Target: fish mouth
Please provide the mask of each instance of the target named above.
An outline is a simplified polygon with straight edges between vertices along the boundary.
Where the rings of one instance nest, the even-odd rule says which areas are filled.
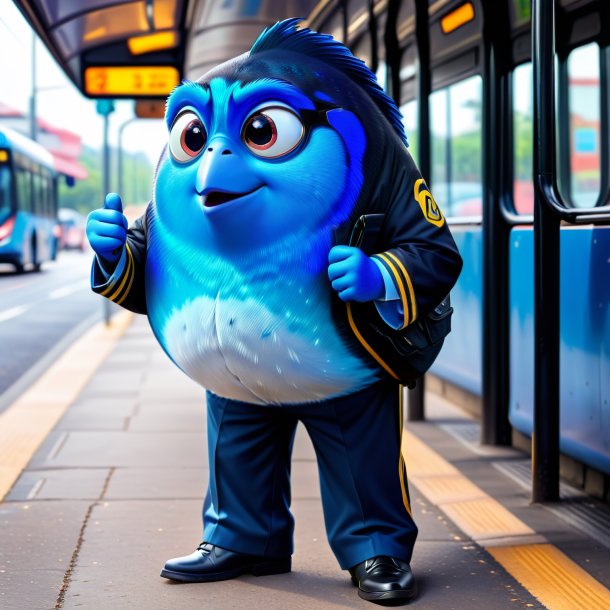
[[[232,192],[215,189],[212,189],[202,192],[202,203],[204,208],[212,208],[220,206],[252,194],[262,188],[265,185],[260,185],[249,191],[245,192]]]

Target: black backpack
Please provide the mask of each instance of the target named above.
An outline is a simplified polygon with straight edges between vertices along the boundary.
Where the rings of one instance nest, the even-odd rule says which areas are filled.
[[[414,387],[417,380],[424,375],[434,362],[440,351],[445,338],[451,330],[451,318],[453,311],[448,294],[435,308],[402,330],[396,330],[387,325],[380,316],[373,302],[362,303],[354,302],[347,303],[348,320],[352,330],[361,344],[389,375],[410,388]],[[384,219],[384,214],[369,214],[360,217],[352,229],[348,245],[360,248],[367,255],[373,254]]]

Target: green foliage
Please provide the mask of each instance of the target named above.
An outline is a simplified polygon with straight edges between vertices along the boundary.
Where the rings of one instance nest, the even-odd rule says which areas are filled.
[[[60,179],[58,194],[59,207],[65,207],[75,209],[85,215],[102,205],[104,196],[103,189],[102,162],[102,151],[84,146],[79,161],[87,170],[89,174],[88,179],[76,181],[75,187],[68,187],[63,179]],[[150,200],[152,191],[153,165],[143,152],[133,153],[123,151],[123,193],[119,193],[123,200],[124,205],[145,203]],[[117,149],[111,149],[111,191],[119,192],[118,182]]]
[[[515,112],[514,119],[514,161],[515,159],[514,173],[515,179],[519,181],[531,181],[533,177],[533,120],[531,115],[519,112]]]

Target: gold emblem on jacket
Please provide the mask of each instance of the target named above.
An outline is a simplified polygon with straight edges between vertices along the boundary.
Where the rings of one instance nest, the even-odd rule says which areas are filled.
[[[430,223],[439,227],[443,226],[445,220],[439,208],[427,187],[423,179],[419,179],[415,182],[414,189],[414,195],[421,208],[425,218]]]

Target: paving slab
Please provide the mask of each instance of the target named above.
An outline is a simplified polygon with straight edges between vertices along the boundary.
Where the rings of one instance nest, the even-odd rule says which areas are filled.
[[[46,502],[5,502],[0,505],[0,607],[4,610],[49,610],[54,608],[66,571],[69,566],[90,503],[81,501],[50,501]]]
[[[72,411],[87,412],[91,414],[110,413],[126,416],[131,414],[140,403],[135,397],[114,397],[110,399],[106,397],[101,398],[96,396],[91,396],[85,397],[81,394],[71,406],[64,417],[70,415]]]
[[[184,431],[199,432],[201,436],[201,443],[206,444],[205,429],[206,416],[205,411],[205,404],[203,400],[199,400],[195,405],[179,403],[171,406],[164,403],[156,403],[147,402],[140,405],[129,419],[127,429],[134,432],[159,431]]]
[[[66,469],[26,470],[21,476],[11,490],[7,497],[7,501],[57,500],[97,500],[101,495],[106,481],[110,472],[110,468],[90,469],[79,469]]]
[[[135,372],[129,371],[105,371],[103,370],[97,373],[88,384],[81,394],[84,397],[128,397],[138,394],[139,382],[139,377],[143,374],[140,370]]]
[[[130,466],[156,468],[164,466],[197,466],[203,468],[207,463],[207,450],[201,434],[197,432],[171,432],[153,433],[118,431],[70,431],[57,452],[47,457],[42,464],[46,467],[100,467],[109,466],[126,467]]]
[[[310,439],[303,425],[299,423],[297,428],[292,456],[293,461],[315,461],[316,458],[314,449]]]
[[[118,410],[102,411],[93,412],[90,410],[80,409],[73,409],[64,415],[55,429],[65,431],[84,431],[125,430],[129,424],[131,412],[125,408],[125,413]]]
[[[181,500],[186,499],[198,501],[201,508],[208,483],[208,468],[116,468],[113,473],[103,497],[104,500],[138,500],[142,499]]]
[[[318,500],[295,502],[294,510],[297,523],[295,535],[296,549],[292,574],[263,577],[245,576],[235,580],[213,583],[181,585],[160,578],[158,574],[166,559],[192,552],[201,537],[200,502],[186,501],[109,502],[94,508],[90,522],[95,525],[87,529],[79,555],[78,565],[73,573],[64,608],[90,607],[95,608],[193,608],[230,609],[257,608],[273,610],[324,608],[367,608],[368,604],[359,599],[346,574],[340,570],[327,544]]]
[[[417,580],[419,589],[418,597],[409,607],[431,610],[505,610],[521,608],[544,609],[544,607],[496,563],[491,556],[477,545],[465,545],[461,543],[435,542],[420,540],[416,546],[414,557],[411,565]]]
[[[116,468],[110,479],[103,498],[107,500],[148,499],[198,499],[202,504],[208,482],[208,468],[186,468]],[[319,478],[316,463],[309,462],[293,462],[291,475],[293,495],[293,500],[320,498]]]

